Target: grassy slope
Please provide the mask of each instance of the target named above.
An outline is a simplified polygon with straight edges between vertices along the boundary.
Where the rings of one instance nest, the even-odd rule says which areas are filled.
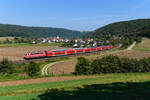
[[[125,82],[145,82],[150,81],[150,73],[129,73],[125,74],[106,74],[102,75],[98,78],[92,78],[76,80],[67,81],[59,82],[44,83],[36,84],[25,85],[13,86],[0,87],[0,96],[1,94],[0,100],[4,99],[5,100],[19,100],[19,98],[24,97],[26,97],[21,99],[24,100],[28,100],[32,98],[34,98],[41,94],[43,94],[44,91],[50,88],[64,88],[66,90],[74,91],[72,90],[76,88],[74,87],[83,87],[83,85],[85,85],[98,84],[101,88],[101,85],[108,84],[118,84],[115,82],[121,82],[119,83],[123,85],[119,88],[114,86],[114,88],[119,89],[118,91],[122,91],[120,90],[124,87],[123,84],[128,84]],[[149,91],[149,88],[146,88],[142,87],[144,88],[143,92],[145,91]],[[137,86],[129,87],[132,88],[130,89],[134,88]],[[16,96],[11,96],[12,95],[18,95]],[[123,94],[126,95],[130,95],[128,94]],[[6,95],[10,95],[10,96],[6,96]],[[94,94],[89,94],[92,95]],[[104,89],[106,89],[105,87]],[[99,89],[98,91],[100,91]],[[138,100],[140,100],[139,98]],[[94,89],[93,90],[94,92]]]
[[[134,48],[133,46],[133,50],[148,51],[150,51],[150,39],[145,39],[147,38],[143,39],[141,43],[137,44]]]

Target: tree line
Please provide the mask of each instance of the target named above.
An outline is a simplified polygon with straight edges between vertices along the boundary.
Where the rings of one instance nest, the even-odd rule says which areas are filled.
[[[148,58],[144,58],[140,60],[125,58],[121,58],[117,56],[109,55],[110,56],[106,56],[102,58],[99,58],[93,61],[89,61],[89,60],[83,57],[79,57],[78,60],[78,61],[75,68],[75,74],[79,75],[84,74],[93,74],[110,73],[126,73],[133,72],[131,73],[140,72],[150,72],[150,57]]]
[[[87,33],[89,32],[83,32],[70,30],[62,28],[58,28],[42,27],[31,27],[16,25],[4,24],[0,24],[0,37],[5,37],[9,36],[18,37],[53,37],[58,36],[66,38],[77,38],[81,37]]]

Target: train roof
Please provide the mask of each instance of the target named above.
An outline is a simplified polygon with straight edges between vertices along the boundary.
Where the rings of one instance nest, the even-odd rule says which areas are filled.
[[[54,52],[65,51],[69,49],[60,49],[58,50],[50,50]]]

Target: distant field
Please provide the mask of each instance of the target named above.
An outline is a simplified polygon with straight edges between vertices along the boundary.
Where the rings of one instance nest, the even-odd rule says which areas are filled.
[[[36,44],[22,43],[12,43],[8,44],[0,44],[0,47],[20,47],[33,46],[60,46],[62,44],[60,43],[52,43],[40,44]]]
[[[24,53],[36,51],[52,50],[53,49],[65,49],[61,47],[59,47],[60,43],[50,44],[32,44],[20,43],[18,44],[0,44],[0,60],[4,58],[8,58],[10,60],[14,61],[19,60],[23,60]]]
[[[13,38],[15,37],[0,37],[0,41],[5,41],[6,39],[11,40],[15,39]]]
[[[75,80],[66,81],[58,82],[52,82],[36,84],[24,85],[14,86],[10,86],[0,87],[0,100],[30,100],[34,98],[37,99],[39,95],[44,96],[42,97],[46,99],[40,99],[43,100],[60,100],[62,97],[62,100],[66,100],[66,96],[70,98],[69,100],[90,100],[93,98],[99,97],[99,99],[112,100],[134,100],[149,100],[147,99],[142,99],[145,98],[150,97],[148,94],[150,91],[150,86],[149,88],[150,80],[150,73],[127,73],[125,74],[103,74],[101,75],[97,78],[90,78]],[[52,88],[57,88],[60,90],[58,91],[52,91],[49,93],[44,93],[47,89],[51,89]],[[61,89],[59,88],[64,88],[66,92],[61,92]],[[85,85],[89,85],[90,86],[85,86]],[[77,96],[76,93],[79,93]],[[48,99],[48,97],[50,98],[52,99]],[[81,88],[83,89],[78,89]]]
[[[133,50],[146,51],[150,51],[150,39],[145,39],[147,38],[143,39],[141,43],[137,44],[134,48],[133,46]]]

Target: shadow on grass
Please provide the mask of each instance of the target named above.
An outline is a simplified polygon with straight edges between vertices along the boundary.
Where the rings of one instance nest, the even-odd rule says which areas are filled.
[[[118,83],[104,84],[100,84],[86,85],[82,87],[84,88],[76,88],[75,90],[71,90],[55,89],[51,89],[45,92],[45,93],[38,96],[38,100],[150,100],[150,82],[143,82],[139,83]],[[37,100],[35,99],[34,99],[32,100]]]

